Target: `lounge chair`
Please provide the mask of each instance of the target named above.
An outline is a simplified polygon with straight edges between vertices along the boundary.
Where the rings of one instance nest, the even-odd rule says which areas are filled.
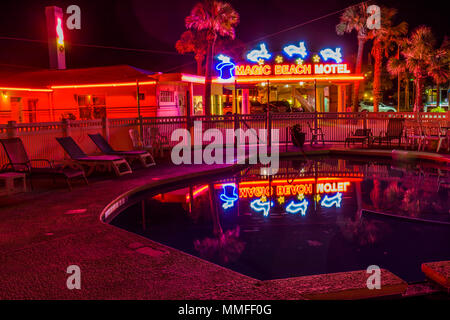
[[[32,188],[32,178],[36,176],[45,176],[54,178],[59,177],[63,177],[66,181],[67,184],[70,190],[71,186],[70,180],[76,178],[84,179],[87,185],[88,183],[84,171],[76,164],[74,164],[70,167],[63,164],[56,164],[56,161],[51,161],[47,159],[29,159],[29,158],[22,141],[20,138],[11,138],[7,139],[0,139],[1,142],[9,160],[9,163],[5,165],[3,169],[8,169],[13,171],[26,173],[30,178],[30,184]],[[46,167],[36,167],[31,164],[36,163],[42,163],[46,163]]]
[[[83,152],[83,151],[75,142],[72,137],[64,137],[60,138],[55,138],[58,142],[63,148],[72,160],[80,164],[89,168],[87,175],[89,175],[99,166],[104,166],[109,171],[113,170],[117,176],[121,176],[125,174],[132,173],[132,171],[127,161],[122,157],[110,155],[90,156]]]
[[[372,133],[371,129],[357,129],[345,138],[345,145],[350,145],[350,143],[356,143],[360,142],[364,145],[363,146],[367,143],[368,146],[371,142],[372,137]]]
[[[112,155],[121,156],[125,158],[130,162],[134,160],[139,160],[144,167],[148,167],[152,166],[156,164],[153,157],[149,152],[145,151],[136,150],[132,151],[118,151],[114,150],[111,146],[101,134],[87,134],[93,142],[94,142],[101,152],[107,155]]]
[[[374,143],[378,142],[380,146],[383,142],[387,142],[387,143],[390,148],[391,144],[391,140],[398,140],[398,146],[400,146],[404,127],[404,119],[391,118],[393,119],[389,119],[389,120],[386,132],[382,133],[378,136],[374,137],[373,141]]]

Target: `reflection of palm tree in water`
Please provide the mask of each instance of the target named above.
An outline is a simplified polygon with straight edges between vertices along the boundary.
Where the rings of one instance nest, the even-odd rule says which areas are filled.
[[[370,198],[374,207],[377,209],[380,209],[382,205],[382,196],[383,194],[381,188],[381,183],[378,179],[374,179],[373,182],[373,188],[370,194]]]
[[[240,230],[239,226],[233,229],[228,230],[224,232],[222,228],[215,199],[214,184],[209,184],[209,198],[211,219],[212,221],[212,226],[214,237],[208,237],[202,240],[194,240],[194,247],[200,254],[203,257],[224,263],[228,263],[237,260],[245,247],[244,242],[239,239],[240,234]]]
[[[203,257],[214,261],[218,261],[225,264],[235,261],[239,258],[245,247],[245,243],[239,239],[240,233],[240,229],[238,225],[235,229],[231,229],[226,231],[215,237],[210,238],[208,237],[202,240],[194,240],[194,247],[199,253]]]
[[[336,222],[339,227],[344,238],[349,241],[353,242],[359,245],[368,245],[373,244],[380,240],[382,233],[381,222],[377,222],[376,220],[366,219],[362,217],[357,217],[353,218],[342,215],[338,215]]]

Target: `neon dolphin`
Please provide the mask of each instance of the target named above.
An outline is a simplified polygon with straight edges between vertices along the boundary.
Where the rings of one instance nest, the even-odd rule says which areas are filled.
[[[308,54],[306,50],[304,42],[299,42],[299,46],[298,47],[294,45],[289,45],[284,47],[283,50],[289,57],[293,57],[295,55],[299,55],[303,58],[305,58]]]
[[[263,59],[267,60],[271,58],[271,54],[269,53],[268,52],[265,44],[263,42],[261,45],[260,43],[260,48],[259,50],[257,49],[250,51],[247,55],[247,59],[253,62],[257,63],[260,60],[258,59]]]
[[[227,209],[234,206],[235,201],[237,201],[239,197],[238,196],[236,192],[236,185],[234,184],[225,184],[221,187],[223,187],[223,193],[218,197],[224,202],[222,205],[223,209]],[[229,187],[233,188],[230,190]],[[232,191],[230,192],[232,193],[228,192],[227,191]]]
[[[326,61],[329,59],[330,59],[334,60],[336,63],[340,63],[344,60],[342,60],[341,48],[336,48],[335,51],[329,48],[323,50],[322,51],[321,49],[320,54],[325,62]]]
[[[260,202],[262,201],[259,199],[255,199],[257,200],[253,200],[250,204],[250,207],[254,210],[258,212],[261,212],[262,210],[264,217],[268,216],[270,208],[270,207],[274,206],[273,201]]]
[[[342,199],[342,193],[339,193],[338,191],[338,193],[331,197],[329,197],[326,194],[321,203],[322,206],[329,208],[335,205],[338,209],[340,207]]]
[[[305,216],[309,203],[305,198],[301,203],[296,203],[293,201],[290,202],[286,207],[286,212],[293,214],[298,214],[296,213],[300,212],[302,216]]]

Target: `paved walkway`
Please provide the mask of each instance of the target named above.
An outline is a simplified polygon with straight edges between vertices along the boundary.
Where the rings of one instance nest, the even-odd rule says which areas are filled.
[[[77,185],[72,192],[64,189],[21,195],[5,204],[0,201],[0,299],[281,299],[300,298],[299,294],[286,289],[281,290],[279,286],[266,284],[205,261],[164,246],[142,237],[100,222],[99,214],[107,204],[122,193],[140,185],[171,177],[213,169],[217,169],[221,166],[185,166],[160,165],[147,169],[136,170],[132,175],[94,182],[89,186]],[[66,286],[67,267],[73,264],[80,265],[82,276],[82,290],[68,290]]]
[[[103,223],[99,219],[100,211],[116,197],[133,188],[165,179],[212,170],[222,170],[227,166],[185,165],[181,167],[166,164],[136,171],[132,174],[117,178],[95,180],[88,186],[81,184],[75,186],[72,192],[64,188],[19,195],[13,198],[0,200],[0,299],[302,299],[302,291],[284,281],[259,281],[162,245],[134,234]],[[80,265],[82,276],[82,290],[68,290],[66,286],[68,265]],[[401,280],[389,274],[386,281],[403,284]],[[318,285],[317,290],[325,290]]]

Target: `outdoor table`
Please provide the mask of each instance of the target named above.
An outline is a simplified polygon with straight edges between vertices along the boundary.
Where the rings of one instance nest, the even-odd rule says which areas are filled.
[[[367,141],[368,146],[370,143],[370,137],[368,136],[350,136],[346,138],[345,143],[347,145],[349,145],[351,143],[357,143],[361,142],[364,146],[365,145]]]
[[[350,145],[350,143],[356,143],[360,142],[364,145],[363,146],[367,143],[367,144],[369,147],[372,143],[373,137],[370,129],[367,130],[369,130],[369,134],[360,135],[354,134],[350,136],[346,137],[345,141],[345,145]]]
[[[26,192],[26,174],[24,173],[6,172],[4,173],[0,173],[0,195],[9,195],[20,192]]]

